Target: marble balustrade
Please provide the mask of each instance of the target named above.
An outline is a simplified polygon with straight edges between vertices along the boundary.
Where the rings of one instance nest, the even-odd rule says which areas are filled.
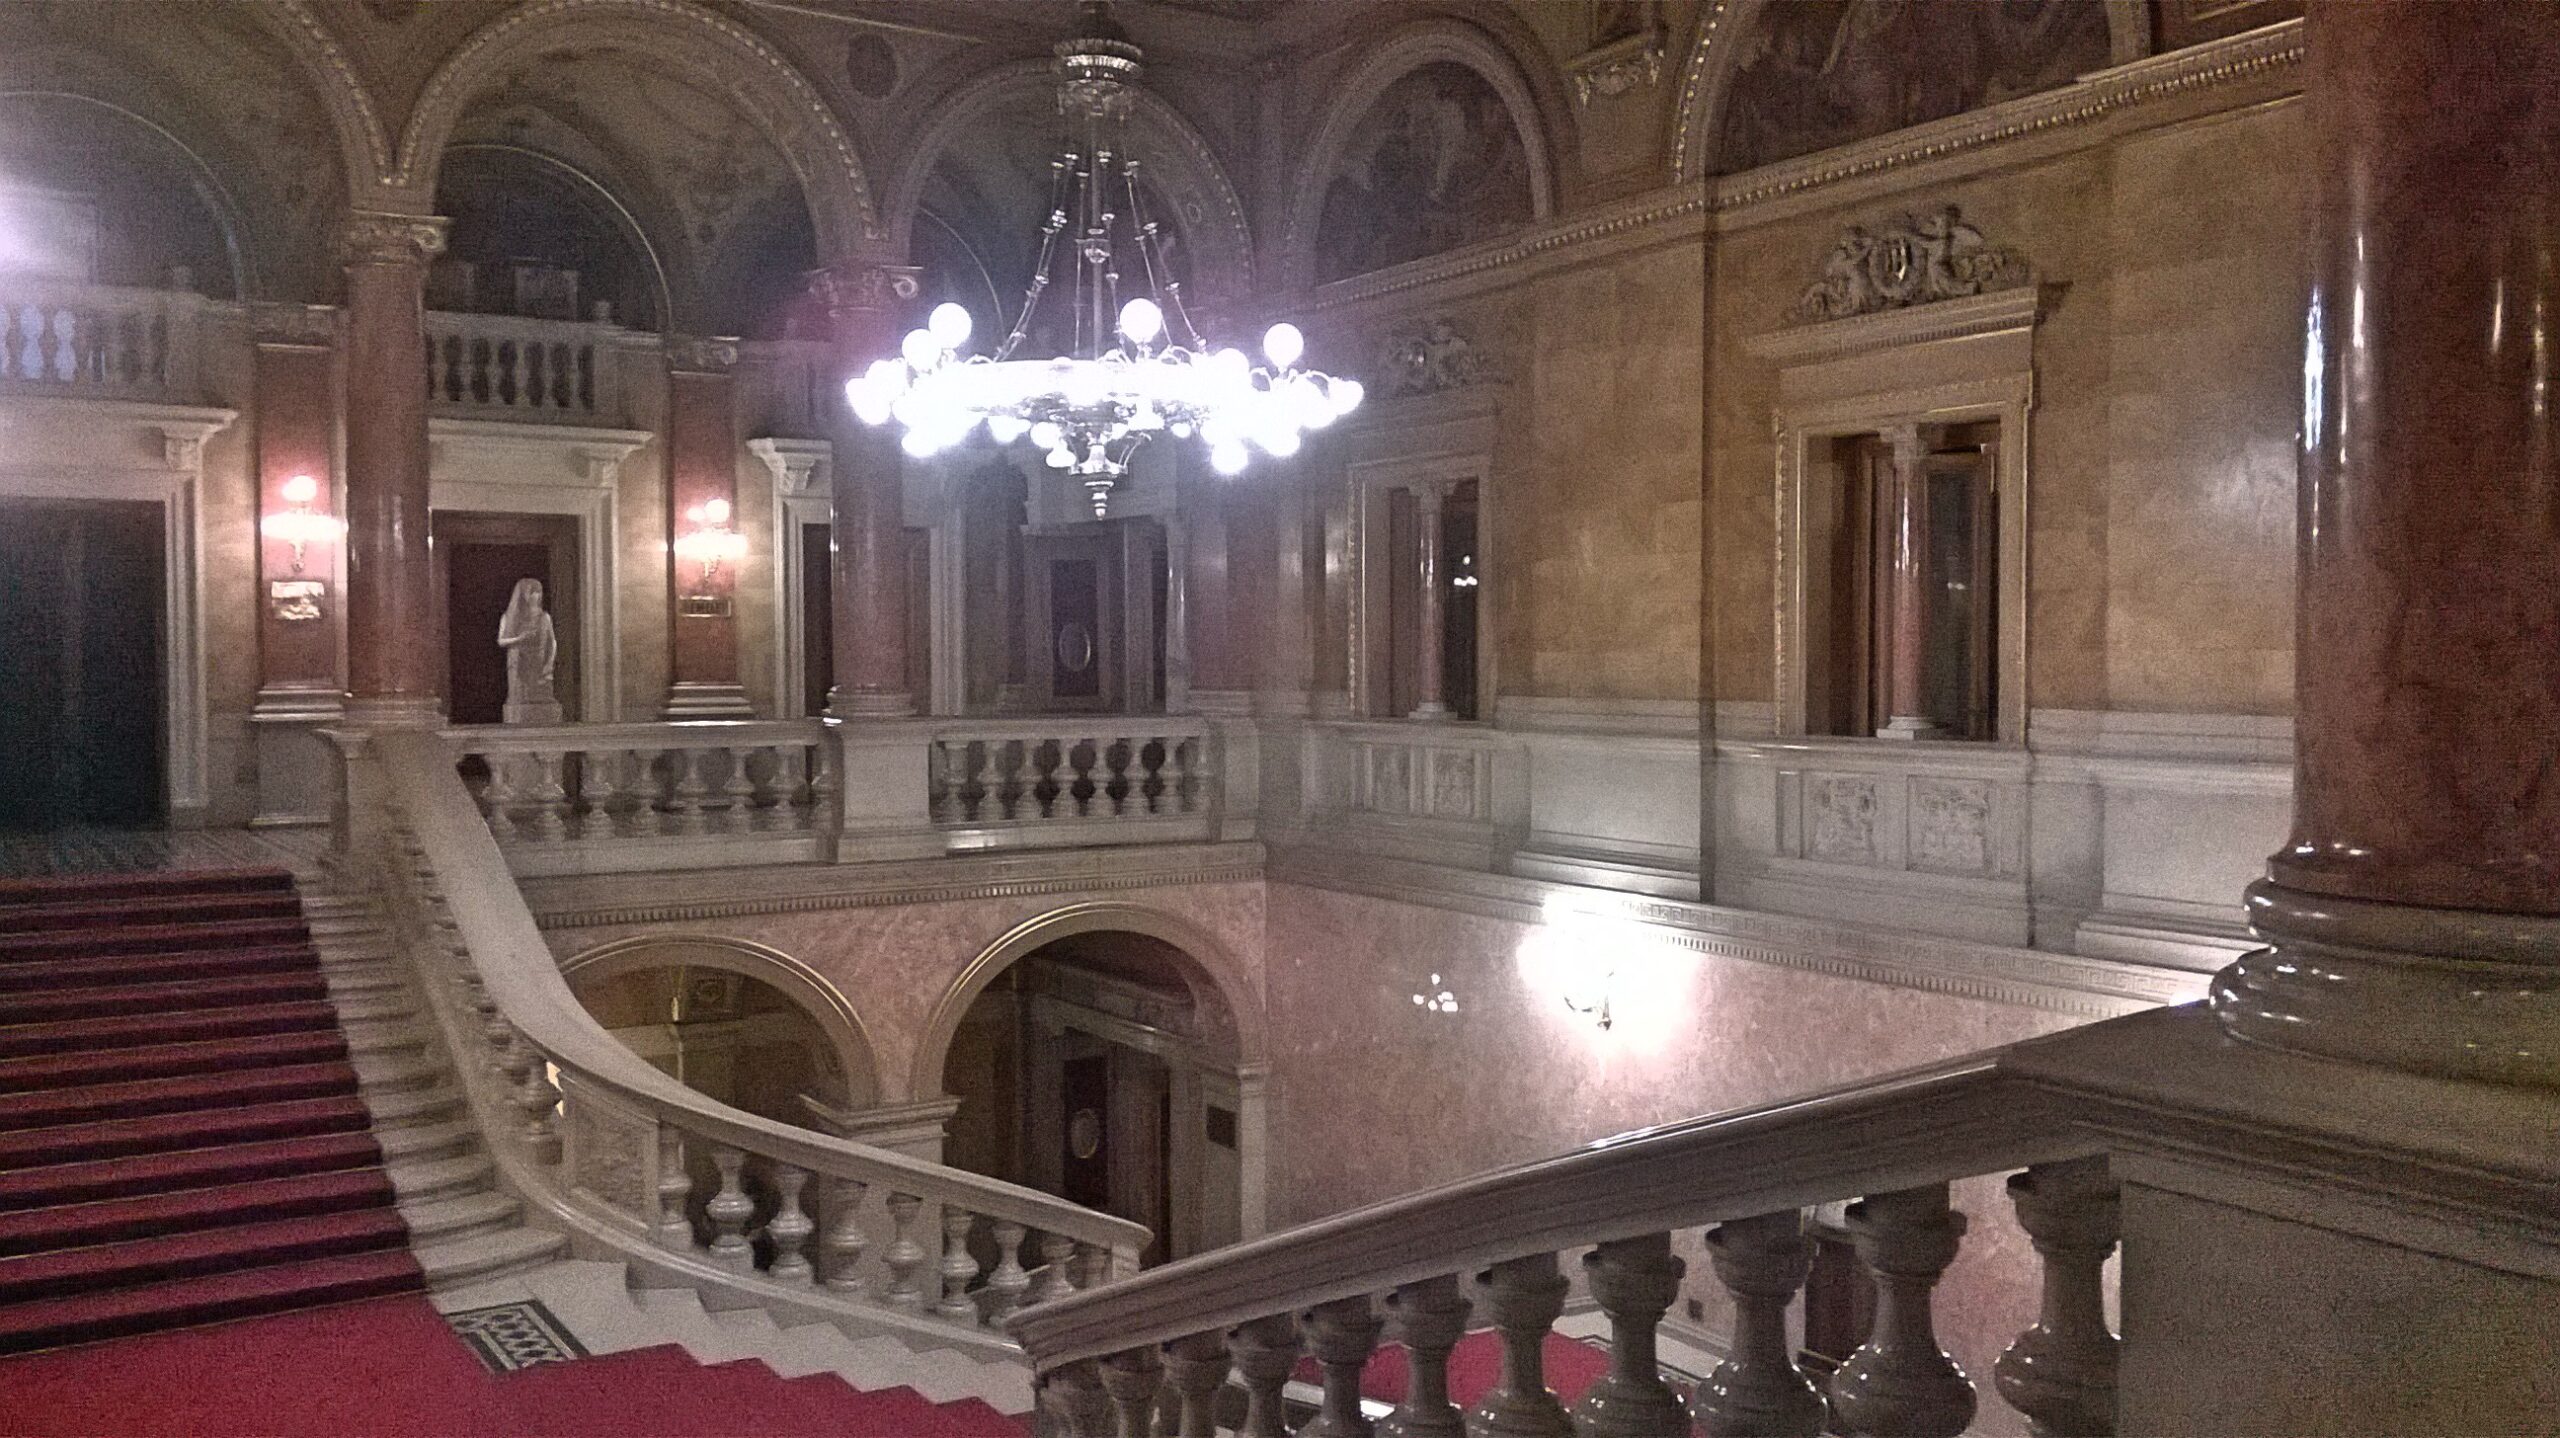
[[[894,1328],[944,1337],[962,1329],[980,1347],[1005,1345],[991,1330],[1014,1312],[1134,1270],[1149,1233],[1141,1226],[1003,1182],[735,1111],[664,1076],[599,1028],[567,989],[444,746],[429,734],[387,737],[353,762],[361,791],[380,804],[380,822],[350,852],[371,875],[493,1149],[516,1186],[555,1220],[664,1274],[833,1313],[857,1310]],[[511,757],[550,753],[531,740]]]
[[[0,277],[0,388],[21,393],[121,399],[190,398],[195,387],[200,319],[207,302],[191,293],[75,284],[29,276]]]
[[[431,412],[481,418],[619,426],[625,419],[624,351],[652,348],[656,340],[610,324],[531,319],[509,316],[429,311],[423,320],[428,395]]]

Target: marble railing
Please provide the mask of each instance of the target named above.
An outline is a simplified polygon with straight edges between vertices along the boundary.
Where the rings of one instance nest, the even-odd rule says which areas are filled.
[[[1011,1347],[992,1329],[1013,1312],[1134,1268],[1149,1235],[1145,1228],[1038,1192],[737,1111],[669,1078],[600,1028],[570,992],[443,740],[432,733],[377,735],[351,756],[348,867],[380,891],[483,1126],[512,1182],[555,1221],[658,1275],[823,1314],[858,1314],[867,1322],[996,1351]]]
[[[520,873],[562,873],[638,867],[716,867],[832,858],[836,822],[834,745],[820,720],[795,721],[696,721],[648,724],[468,726],[445,731],[458,766],[488,826]]]
[[[1089,720],[1065,717],[973,726],[934,734],[928,772],[928,802],[934,822],[945,829],[1155,819],[1177,821],[1205,815],[1217,795],[1210,755],[1211,730],[1206,720],[1168,716],[1097,716]]]
[[[200,318],[206,303],[200,296],[181,292],[78,285],[25,277],[0,277],[0,387],[14,392],[125,399],[187,397],[194,388]]]
[[[2098,1140],[2075,1131],[2038,1087],[2006,1071],[1997,1052],[1807,1098],[1618,1137],[1563,1156],[1475,1177],[1200,1256],[1016,1314],[1009,1324],[1038,1368],[1043,1405],[1070,1438],[1214,1433],[1216,1396],[1234,1374],[1249,1398],[1242,1433],[1289,1433],[1282,1392],[1304,1352],[1322,1367],[1323,1405],[1301,1434],[1369,1433],[1359,1394],[1363,1369],[1385,1335],[1408,1347],[1411,1379],[1391,1426],[1402,1433],[1492,1432],[1528,1438],[1656,1438],[1700,1427],[1708,1435],[1841,1433],[1955,1438],[1976,1416],[1977,1392],[1936,1336],[1932,1296],[1968,1228],[1949,1202],[1950,1180],[2011,1170],[2008,1195],[2046,1270],[2040,1317],[1994,1366],[1997,1391],[2043,1433],[2112,1433],[2117,1344],[2104,1319],[2101,1268],[2118,1242],[2117,1190]],[[1788,1310],[1811,1267],[1804,1209],[1845,1198],[1855,1249],[1877,1286],[1872,1334],[1823,1385],[1797,1366],[1788,1335]],[[1656,1329],[1679,1292],[1686,1264],[1674,1254],[1675,1231],[1704,1225],[1704,1250],[1737,1315],[1728,1357],[1688,1395],[1672,1391],[1656,1366]],[[1569,1412],[1546,1387],[1542,1348],[1571,1288],[1558,1253],[1584,1248],[1577,1265],[1612,1328],[1611,1369]],[[1448,1400],[1448,1358],[1474,1313],[1500,1335],[1500,1379],[1464,1420]]]
[[[610,324],[566,322],[438,311],[425,315],[428,397],[433,411],[484,418],[617,425],[625,418],[620,369],[629,332]]]

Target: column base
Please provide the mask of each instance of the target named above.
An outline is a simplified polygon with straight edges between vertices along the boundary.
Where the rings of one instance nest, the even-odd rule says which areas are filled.
[[[909,692],[852,689],[839,685],[830,693],[827,716],[840,719],[889,719],[914,717],[918,711],[913,697]]]
[[[1914,740],[1940,737],[1946,732],[1942,726],[1927,717],[1898,715],[1891,717],[1886,725],[1876,731],[1875,738],[1893,740]]]
[[[332,689],[273,687],[259,691],[250,719],[257,769],[257,807],[251,827],[316,826],[331,822],[339,766],[337,752],[319,731],[343,723],[343,691]]]
[[[2244,955],[2215,975],[2210,992],[2210,1007],[2227,1034],[2269,1047],[2447,1077],[2560,1088],[2560,918],[2379,903],[2305,893],[2262,880],[2246,891],[2252,926],[2270,946]]]
[[[1448,722],[1454,717],[1454,713],[1443,701],[1431,700],[1417,705],[1406,717],[1411,720],[1423,722]]]
[[[732,683],[679,682],[672,685],[660,715],[665,720],[729,719],[755,718],[755,712],[740,684]]]
[[[563,708],[556,700],[521,704],[510,703],[502,705],[502,722],[511,725],[558,725],[565,722]]]
[[[398,695],[380,696],[350,695],[345,701],[338,727],[362,730],[438,729],[446,722],[441,698],[431,695]]]

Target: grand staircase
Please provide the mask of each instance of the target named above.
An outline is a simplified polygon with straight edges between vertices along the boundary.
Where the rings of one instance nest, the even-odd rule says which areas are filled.
[[[406,973],[362,911],[325,900],[307,906],[283,870],[242,870],[0,882],[0,1354],[424,1288],[552,1256],[562,1240],[521,1226],[519,1202],[500,1191],[440,1057],[424,1045]]]

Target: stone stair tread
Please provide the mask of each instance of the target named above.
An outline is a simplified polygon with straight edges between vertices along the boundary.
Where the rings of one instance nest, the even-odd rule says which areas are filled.
[[[413,1253],[431,1287],[442,1287],[464,1283],[548,1259],[567,1251],[567,1237],[533,1228],[506,1228],[413,1247]]]
[[[468,1232],[508,1221],[521,1213],[521,1202],[510,1195],[493,1189],[414,1202],[403,1199],[398,1205],[410,1228],[413,1243],[441,1244]]]
[[[379,1135],[405,1123],[441,1123],[463,1104],[461,1093],[449,1086],[440,1084],[432,1087],[412,1088],[364,1096],[364,1105],[372,1117],[374,1131]]]
[[[442,1063],[422,1055],[382,1057],[358,1057],[351,1061],[359,1082],[369,1100],[374,1093],[416,1088],[440,1082],[446,1075]]]
[[[472,1185],[486,1184],[494,1174],[494,1163],[484,1153],[473,1152],[453,1156],[392,1160],[385,1166],[402,1202],[421,1201],[453,1192]]]
[[[374,1135],[380,1146],[386,1165],[395,1168],[403,1161],[438,1156],[458,1148],[476,1148],[477,1129],[461,1120],[436,1123],[415,1123],[386,1128],[377,1128]]]
[[[771,1333],[779,1331],[779,1326],[770,1311],[759,1305],[739,1308],[719,1310],[706,1310],[711,1321],[725,1328],[752,1333]]]

